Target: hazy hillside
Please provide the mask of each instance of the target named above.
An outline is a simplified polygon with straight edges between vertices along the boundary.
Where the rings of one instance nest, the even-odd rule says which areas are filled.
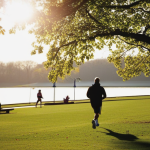
[[[8,87],[25,84],[38,83],[49,83],[49,81],[47,77],[50,70],[45,70],[43,66],[43,64],[36,64],[35,62],[29,61],[24,61],[20,62],[13,62],[5,64],[1,62],[0,63],[0,70],[1,68],[0,75],[0,87]],[[74,71],[72,71],[71,75],[66,77],[64,80],[58,78],[58,83],[63,83],[68,82],[72,83],[74,79],[80,77],[82,81],[94,81],[92,80],[96,77],[100,77],[101,79],[101,81],[122,81],[122,78],[119,77],[116,72],[117,69],[115,68],[113,64],[109,63],[108,62],[106,59],[98,59],[90,61],[89,61],[82,65]],[[131,81],[150,81],[150,77],[146,77],[142,74],[141,76],[131,79]]]
[[[79,72],[77,73],[78,72],[73,72],[71,76],[71,77],[66,78],[69,80],[69,78],[75,78],[80,77],[82,80],[87,81],[94,81],[92,80],[96,77],[100,77],[102,81],[122,81],[122,78],[118,76],[116,72],[117,70],[114,66],[113,64],[108,62],[107,59],[97,59],[95,60],[89,61],[84,64],[82,64],[79,68]],[[146,81],[146,80],[150,81],[150,77],[146,77],[142,74],[139,76],[131,79],[131,81]]]

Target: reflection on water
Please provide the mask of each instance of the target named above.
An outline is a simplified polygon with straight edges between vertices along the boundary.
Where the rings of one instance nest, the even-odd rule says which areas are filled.
[[[37,93],[39,89],[41,89],[43,97],[44,98],[43,101],[58,101],[63,100],[64,96],[65,98],[67,94],[68,96],[69,94],[70,100],[76,100],[87,99],[86,94],[88,87],[75,87],[77,88],[71,87],[57,87],[56,86],[55,91],[53,87],[30,88],[28,87],[24,88],[20,87],[21,88],[0,88],[0,95],[1,93],[0,100],[1,104],[8,104],[21,103],[25,103],[36,102],[37,100]],[[106,92],[108,97],[128,96],[146,95],[150,95],[150,87],[105,87]],[[75,92],[75,96],[74,94]]]

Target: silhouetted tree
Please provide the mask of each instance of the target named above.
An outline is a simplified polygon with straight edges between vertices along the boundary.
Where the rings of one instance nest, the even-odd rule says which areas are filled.
[[[30,83],[31,78],[32,80],[32,77],[33,67],[34,69],[37,65],[37,63],[32,61],[26,61],[22,62],[22,67],[24,72],[26,76],[26,82],[29,83]]]

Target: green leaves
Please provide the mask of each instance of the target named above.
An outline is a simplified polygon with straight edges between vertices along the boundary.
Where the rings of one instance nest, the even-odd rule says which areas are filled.
[[[119,76],[123,78],[123,80],[128,80],[139,75],[143,72],[146,77],[150,75],[149,71],[150,69],[148,62],[149,62],[150,42],[150,34],[149,20],[150,16],[149,9],[150,5],[147,1],[125,0],[122,1],[118,0],[114,1],[110,0],[99,0],[89,1],[85,0],[71,1],[65,0],[67,1],[62,1],[62,4],[58,4],[57,1],[47,1],[47,3],[42,3],[43,7],[43,11],[36,21],[35,26],[30,32],[35,34],[37,39],[34,45],[34,50],[32,54],[36,53],[37,49],[39,53],[43,52],[43,45],[45,44],[50,46],[49,51],[47,55],[47,60],[45,63],[45,69],[52,68],[48,76],[49,80],[53,82],[57,82],[57,77],[65,78],[65,75],[69,75],[74,68],[73,65],[74,61],[78,65],[84,62],[93,58],[93,54],[95,49],[103,50],[104,46],[108,46],[111,53],[108,58],[109,62],[114,64],[118,70],[117,72]]]

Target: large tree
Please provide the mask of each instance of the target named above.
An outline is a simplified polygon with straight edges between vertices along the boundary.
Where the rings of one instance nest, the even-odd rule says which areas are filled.
[[[92,59],[95,49],[103,49],[105,45],[109,47],[111,53],[108,58],[108,61],[113,63],[118,70],[117,72],[124,80],[128,80],[133,77],[138,76],[143,72],[146,76],[150,76],[150,24],[149,20],[150,16],[150,0],[81,0],[36,0],[41,7],[40,7],[38,15],[35,20],[35,27],[29,32],[36,35],[37,41],[33,43],[34,49],[31,54],[35,54],[37,50],[40,54],[43,50],[43,44],[50,45],[49,51],[47,54],[47,60],[44,65],[46,69],[52,68],[50,72],[48,77],[50,81],[55,82],[58,76],[63,78],[65,75],[70,74],[71,70],[74,69],[73,63],[75,62],[78,66],[86,60]]]

